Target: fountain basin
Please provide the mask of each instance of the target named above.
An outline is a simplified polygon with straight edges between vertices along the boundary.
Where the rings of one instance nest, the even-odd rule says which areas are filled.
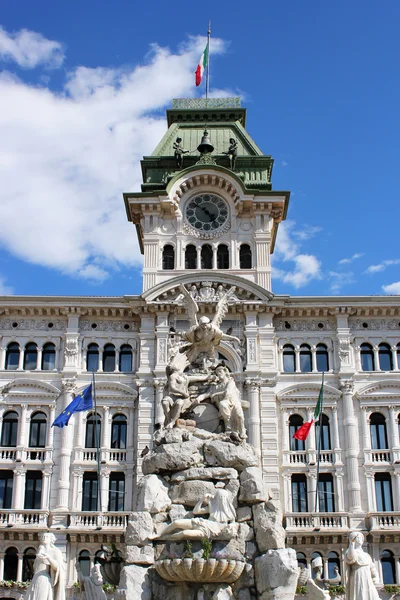
[[[244,569],[246,563],[242,561],[211,558],[207,559],[197,558],[193,559],[185,558],[178,558],[174,559],[165,559],[156,561],[155,566],[157,572],[163,579],[172,582],[231,583],[237,580],[241,575]]]

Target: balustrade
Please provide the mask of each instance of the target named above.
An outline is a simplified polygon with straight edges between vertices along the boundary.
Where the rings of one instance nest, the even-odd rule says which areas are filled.
[[[328,530],[344,530],[348,529],[347,516],[343,514],[325,513],[293,513],[286,517],[286,529],[289,530],[319,529]]]

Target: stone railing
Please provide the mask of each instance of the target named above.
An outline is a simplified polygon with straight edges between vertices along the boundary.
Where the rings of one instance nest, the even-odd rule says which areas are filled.
[[[283,451],[283,465],[306,464],[316,464],[317,460],[317,450],[305,450],[303,451]],[[340,455],[337,451],[329,450],[322,450],[320,454],[320,460],[321,464],[333,464],[340,459]]]
[[[0,527],[20,526],[27,527],[47,528],[48,524],[48,518],[49,512],[46,510],[20,510],[2,509],[0,512]]]
[[[15,460],[16,458],[16,449],[14,448],[1,448],[0,451],[0,460]]]
[[[100,514],[96,512],[79,512],[70,514],[70,521],[69,528],[83,528],[88,529],[105,528],[123,530],[126,528],[128,520],[129,512],[108,512],[104,514]]]
[[[106,449],[108,450],[100,449],[100,459],[103,464],[111,462],[122,463],[127,462],[127,450],[123,449]],[[91,449],[79,449],[75,450],[74,457],[74,461],[86,463],[87,462],[97,462],[97,451],[95,448]]]
[[[292,513],[286,516],[286,529],[293,531],[316,529],[317,530],[347,530],[348,528],[347,515],[335,513]]]
[[[369,515],[370,523],[370,529],[387,529],[400,528],[400,513],[396,512],[389,512],[385,513],[381,512],[379,513],[372,513]]]

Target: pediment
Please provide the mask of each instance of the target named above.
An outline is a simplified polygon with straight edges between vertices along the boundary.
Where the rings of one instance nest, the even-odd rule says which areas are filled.
[[[61,392],[58,388],[53,385],[43,381],[27,378],[20,378],[22,379],[17,379],[4,386],[1,391],[2,395],[8,399],[18,398],[18,399],[22,400],[22,398],[40,398],[44,400],[53,400],[59,396]]]
[[[321,388],[320,384],[312,383],[300,383],[291,386],[280,391],[277,395],[279,400],[302,400],[304,401],[313,399],[317,400]],[[341,393],[338,389],[324,383],[324,401],[336,401],[341,397]]]
[[[371,383],[360,390],[356,392],[356,396],[361,400],[369,401],[374,400],[396,399],[398,401],[400,397],[400,379],[395,379],[391,380],[385,380],[378,382]]]
[[[120,383],[112,381],[96,381],[96,395],[97,399],[106,400],[118,400],[119,404],[122,398],[131,401],[136,399],[138,395],[137,390],[125,384]],[[86,386],[86,384],[80,387],[75,391],[78,393],[83,390]]]

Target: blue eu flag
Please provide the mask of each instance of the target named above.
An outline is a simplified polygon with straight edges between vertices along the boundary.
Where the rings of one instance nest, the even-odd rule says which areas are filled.
[[[61,428],[68,424],[70,418],[74,413],[84,411],[91,409],[93,405],[92,396],[92,384],[91,384],[81,392],[75,396],[73,400],[65,409],[55,420],[52,425]]]

